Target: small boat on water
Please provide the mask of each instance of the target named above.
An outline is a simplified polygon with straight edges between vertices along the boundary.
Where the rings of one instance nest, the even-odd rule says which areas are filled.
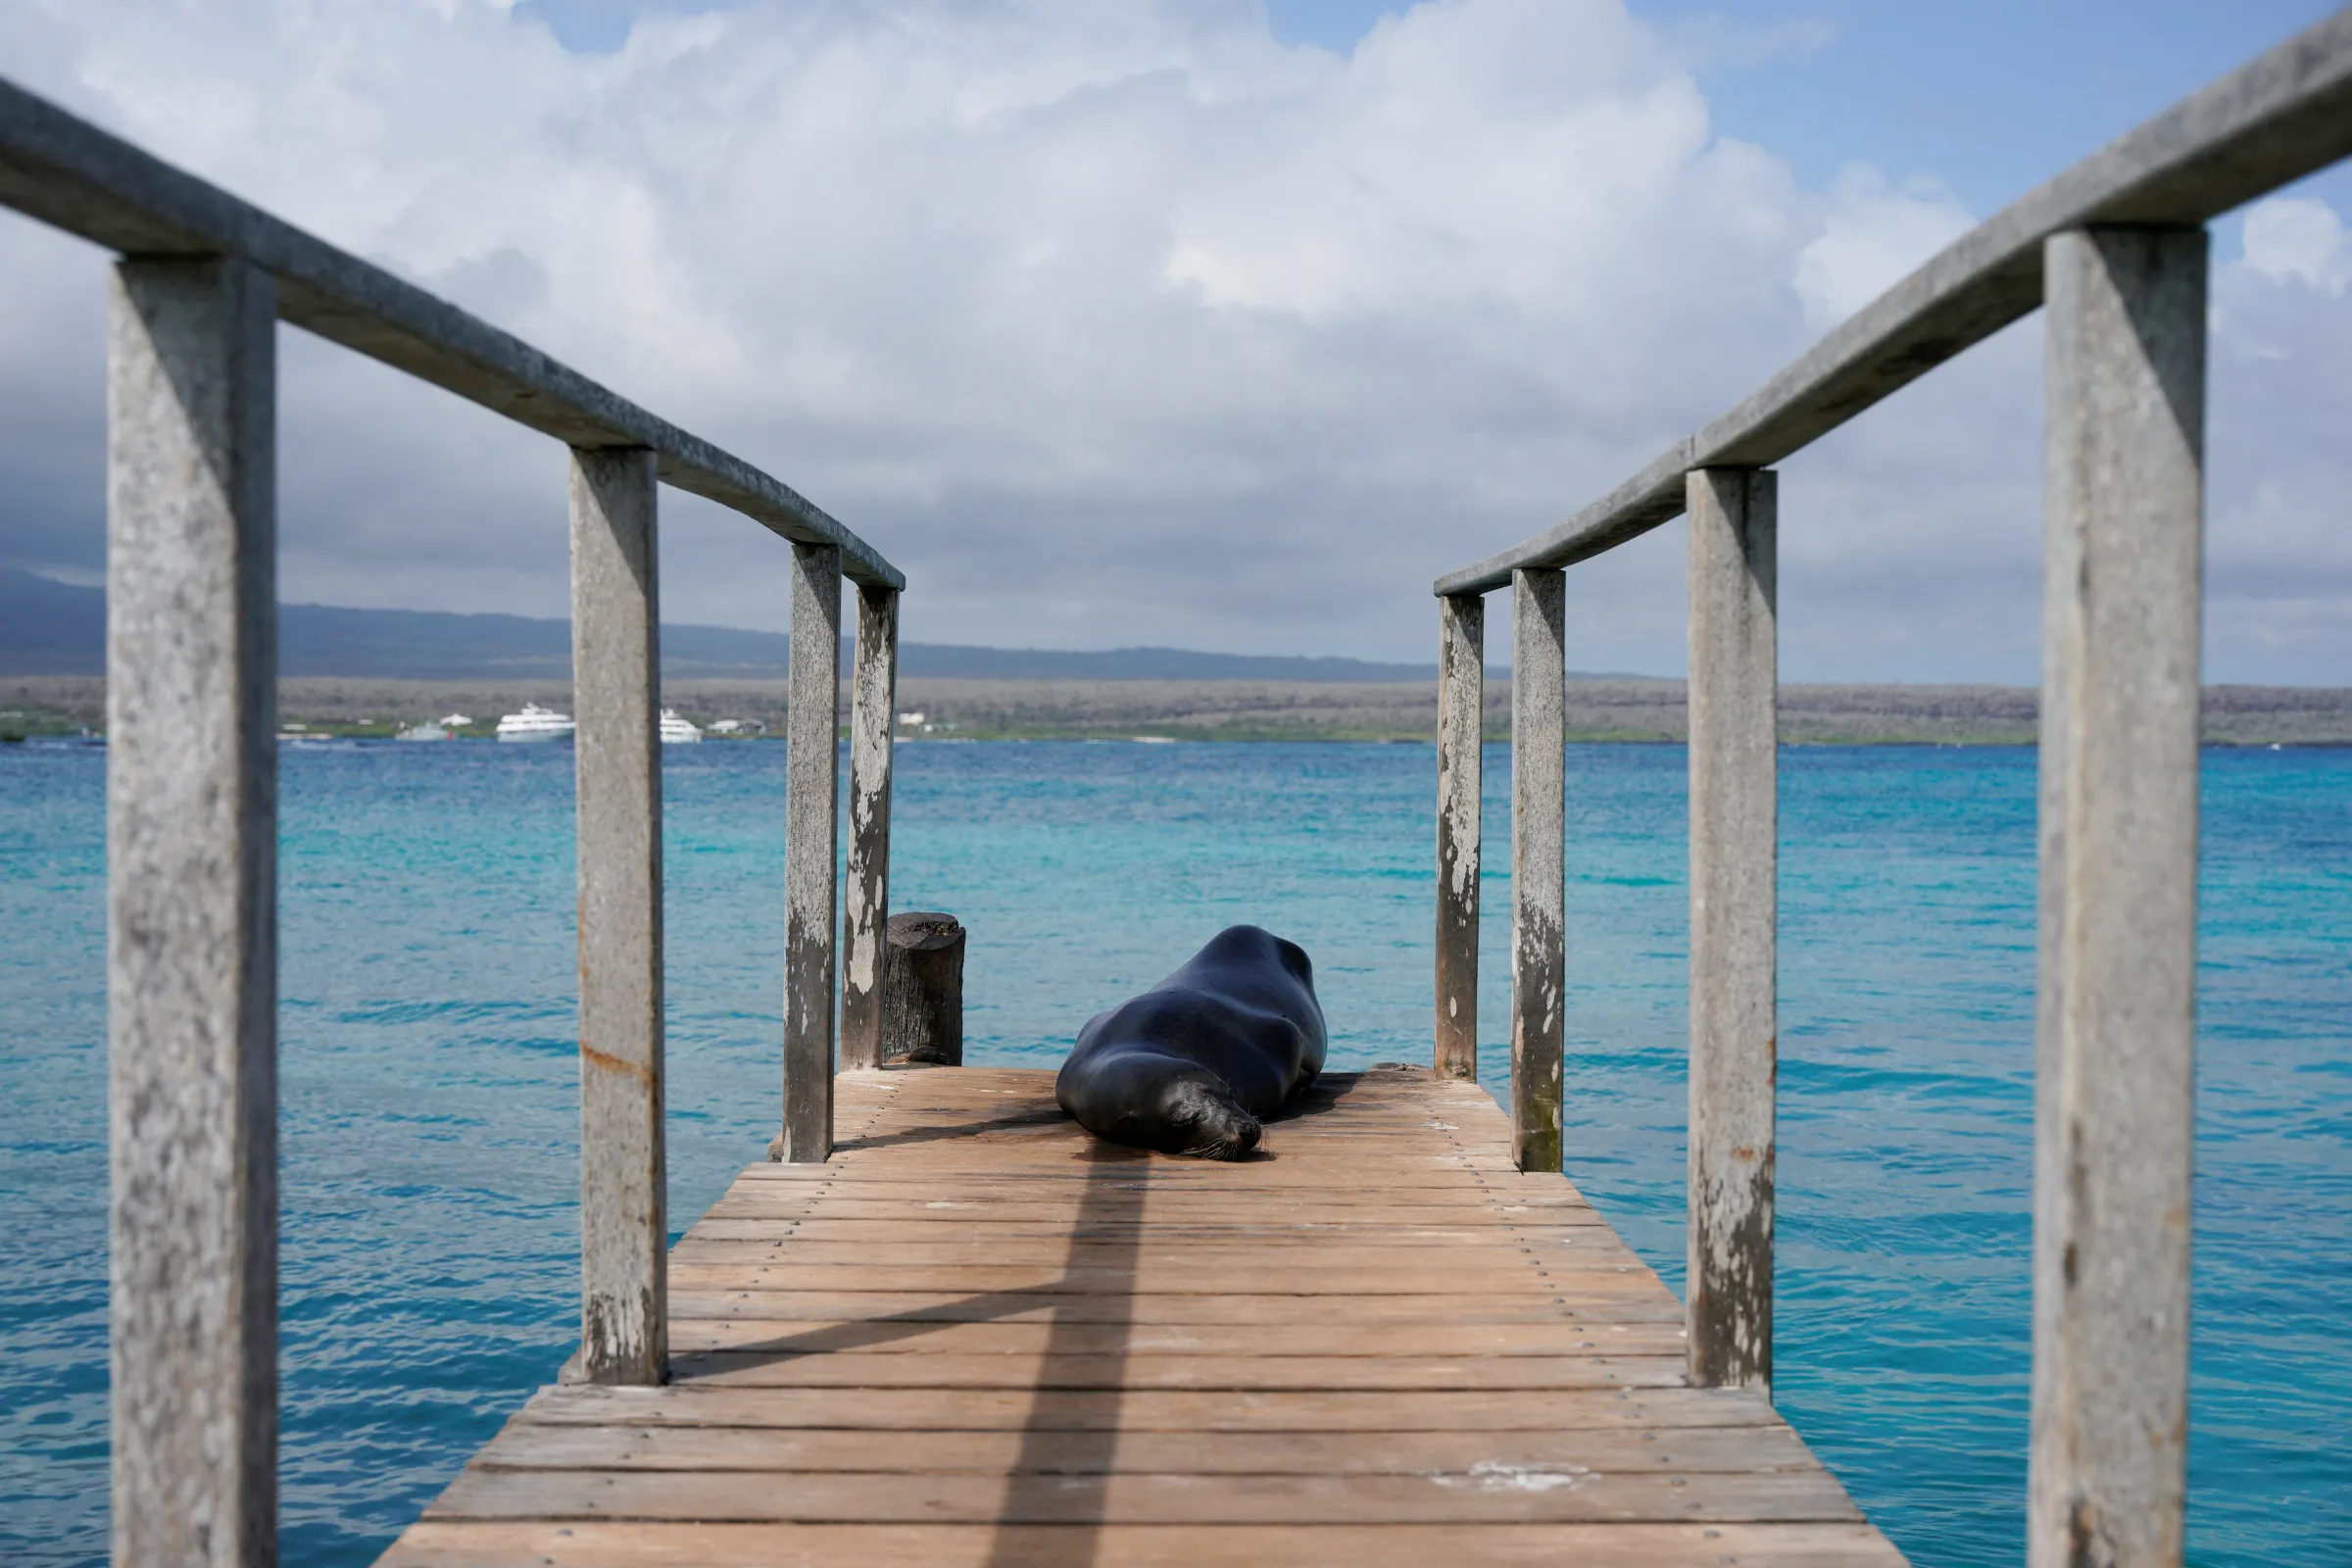
[[[501,742],[552,741],[572,737],[576,726],[570,715],[527,702],[519,711],[502,716],[496,728],[496,739]]]
[[[664,745],[698,743],[703,737],[703,730],[671,710],[666,708],[661,710],[660,725],[660,740]]]
[[[395,734],[395,740],[405,742],[444,741],[451,738],[449,730],[437,724],[426,722],[402,729]]]

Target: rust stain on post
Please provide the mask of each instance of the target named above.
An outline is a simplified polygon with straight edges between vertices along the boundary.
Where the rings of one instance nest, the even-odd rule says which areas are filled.
[[[582,1378],[600,1384],[657,1384],[666,1375],[667,1338],[663,1311],[667,1244],[663,1067],[663,993],[657,462],[650,449],[574,450],[570,483],[574,674],[581,1086]]]

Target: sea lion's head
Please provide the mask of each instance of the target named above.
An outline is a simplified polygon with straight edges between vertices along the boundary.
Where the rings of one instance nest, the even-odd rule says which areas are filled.
[[[1261,1140],[1262,1126],[1221,1082],[1205,1075],[1187,1074],[1172,1078],[1165,1086],[1160,1108],[1168,1152],[1203,1158],[1238,1160],[1251,1152]]]

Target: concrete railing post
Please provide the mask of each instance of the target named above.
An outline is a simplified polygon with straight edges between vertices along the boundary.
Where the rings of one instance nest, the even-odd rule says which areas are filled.
[[[1564,573],[1556,568],[1524,568],[1513,571],[1514,620],[1512,685],[1512,1111],[1515,1162],[1520,1170],[1557,1171],[1561,1168],[1565,970],[1564,901],[1565,757]]]
[[[1438,750],[1435,1069],[1440,1076],[1476,1081],[1478,1074],[1477,1003],[1480,926],[1482,747],[1484,649],[1484,598],[1480,595],[1440,597],[1441,627]]]
[[[787,718],[786,906],[782,1134],[770,1153],[784,1162],[822,1163],[831,1152],[835,1060],[836,889],[841,553],[836,546],[793,544]]]
[[[1693,1386],[1770,1388],[1772,1361],[1777,1041],[1777,482],[1770,470],[1693,470],[1687,479],[1689,530],[1690,1009],[1687,1345],[1688,1377]]]
[[[581,1101],[581,1379],[598,1384],[660,1384],[666,1370],[663,955],[656,455],[641,449],[573,450],[570,472]]]
[[[883,1057],[883,979],[889,902],[888,894],[899,593],[887,587],[860,585],[858,591],[858,626],[851,702],[850,782],[851,792],[841,1011],[841,1064],[844,1069],[880,1067]]]
[[[2033,1409],[2028,1555],[2034,1564],[2176,1565],[2181,1560],[2189,1295],[2207,240],[2201,228],[2116,228],[2061,232],[2045,245],[2047,318],[2044,611]]]
[[[108,794],[112,1549],[117,1564],[259,1565],[276,1561],[277,1342],[276,840],[274,501],[274,281],[246,264],[222,259],[125,260],[113,272],[109,313],[108,574]]]

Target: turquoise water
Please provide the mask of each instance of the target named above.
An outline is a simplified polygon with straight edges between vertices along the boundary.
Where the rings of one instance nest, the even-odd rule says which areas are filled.
[[[288,1562],[365,1563],[570,1349],[576,1306],[570,755],[566,749],[343,744],[283,753],[284,1519]],[[1886,1531],[1921,1564],[2009,1564],[2021,1556],[2028,1366],[2033,757],[2026,751],[1895,748],[1785,752],[1778,1395],[1782,1407]],[[971,930],[966,1029],[974,1062],[1053,1064],[1087,1014],[1161,974],[1222,924],[1258,920],[1313,954],[1341,1066],[1428,1054],[1433,760],[1426,746],[921,745],[900,750],[893,905],[954,910]],[[2206,1564],[2346,1562],[2352,1526],[2352,751],[2207,755],[2191,1559]],[[95,748],[0,749],[0,1561],[93,1562],[104,1558],[103,764]],[[1568,1171],[1671,1283],[1681,1278],[1685,759],[1674,747],[1573,748]],[[782,746],[736,743],[667,754],[672,1216],[690,1221],[764,1145],[778,1111]],[[1506,1013],[1507,757],[1491,750],[1483,1034],[1498,1041]],[[1492,1045],[1481,1070],[1506,1093],[1506,1053]]]

